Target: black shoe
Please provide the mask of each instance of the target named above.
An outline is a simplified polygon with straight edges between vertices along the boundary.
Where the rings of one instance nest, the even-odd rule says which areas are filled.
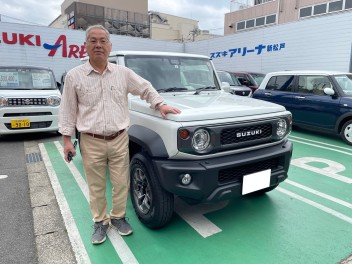
[[[123,218],[119,219],[111,219],[110,226],[118,231],[119,234],[125,236],[129,235],[133,232],[131,227],[129,223],[127,222],[126,218]]]
[[[92,243],[95,244],[99,244],[103,243],[106,239],[106,234],[109,228],[109,224],[103,225],[103,221],[99,222],[94,223],[94,230],[92,236]]]

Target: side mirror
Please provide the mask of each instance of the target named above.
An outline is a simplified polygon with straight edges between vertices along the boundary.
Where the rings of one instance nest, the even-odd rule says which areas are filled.
[[[226,92],[230,93],[231,92],[230,89],[231,88],[229,83],[227,82],[222,82],[221,84],[221,88]]]
[[[331,96],[335,94],[334,90],[330,87],[326,87],[325,89],[324,87],[324,93]]]

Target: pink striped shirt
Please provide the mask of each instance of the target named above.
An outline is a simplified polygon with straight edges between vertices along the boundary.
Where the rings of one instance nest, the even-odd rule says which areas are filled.
[[[88,62],[74,68],[67,73],[59,112],[59,131],[62,135],[73,136],[76,126],[79,132],[91,133],[103,135],[110,135],[129,126],[130,120],[128,106],[128,94],[138,95],[144,100],[151,104],[151,108],[155,109],[158,104],[163,102],[163,99],[150,83],[126,67],[112,63],[108,63],[107,69],[100,75]]]

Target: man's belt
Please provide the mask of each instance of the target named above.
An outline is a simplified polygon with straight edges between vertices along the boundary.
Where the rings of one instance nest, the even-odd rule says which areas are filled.
[[[89,133],[84,133],[86,134],[93,137],[94,138],[102,139],[105,140],[109,140],[107,141],[115,139],[117,137],[125,131],[125,129],[123,129],[119,131],[110,135],[106,136],[97,134]]]

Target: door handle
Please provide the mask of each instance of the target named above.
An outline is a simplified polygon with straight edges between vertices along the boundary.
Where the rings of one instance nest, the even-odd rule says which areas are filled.
[[[303,96],[295,96],[295,99],[302,100],[306,98]]]

